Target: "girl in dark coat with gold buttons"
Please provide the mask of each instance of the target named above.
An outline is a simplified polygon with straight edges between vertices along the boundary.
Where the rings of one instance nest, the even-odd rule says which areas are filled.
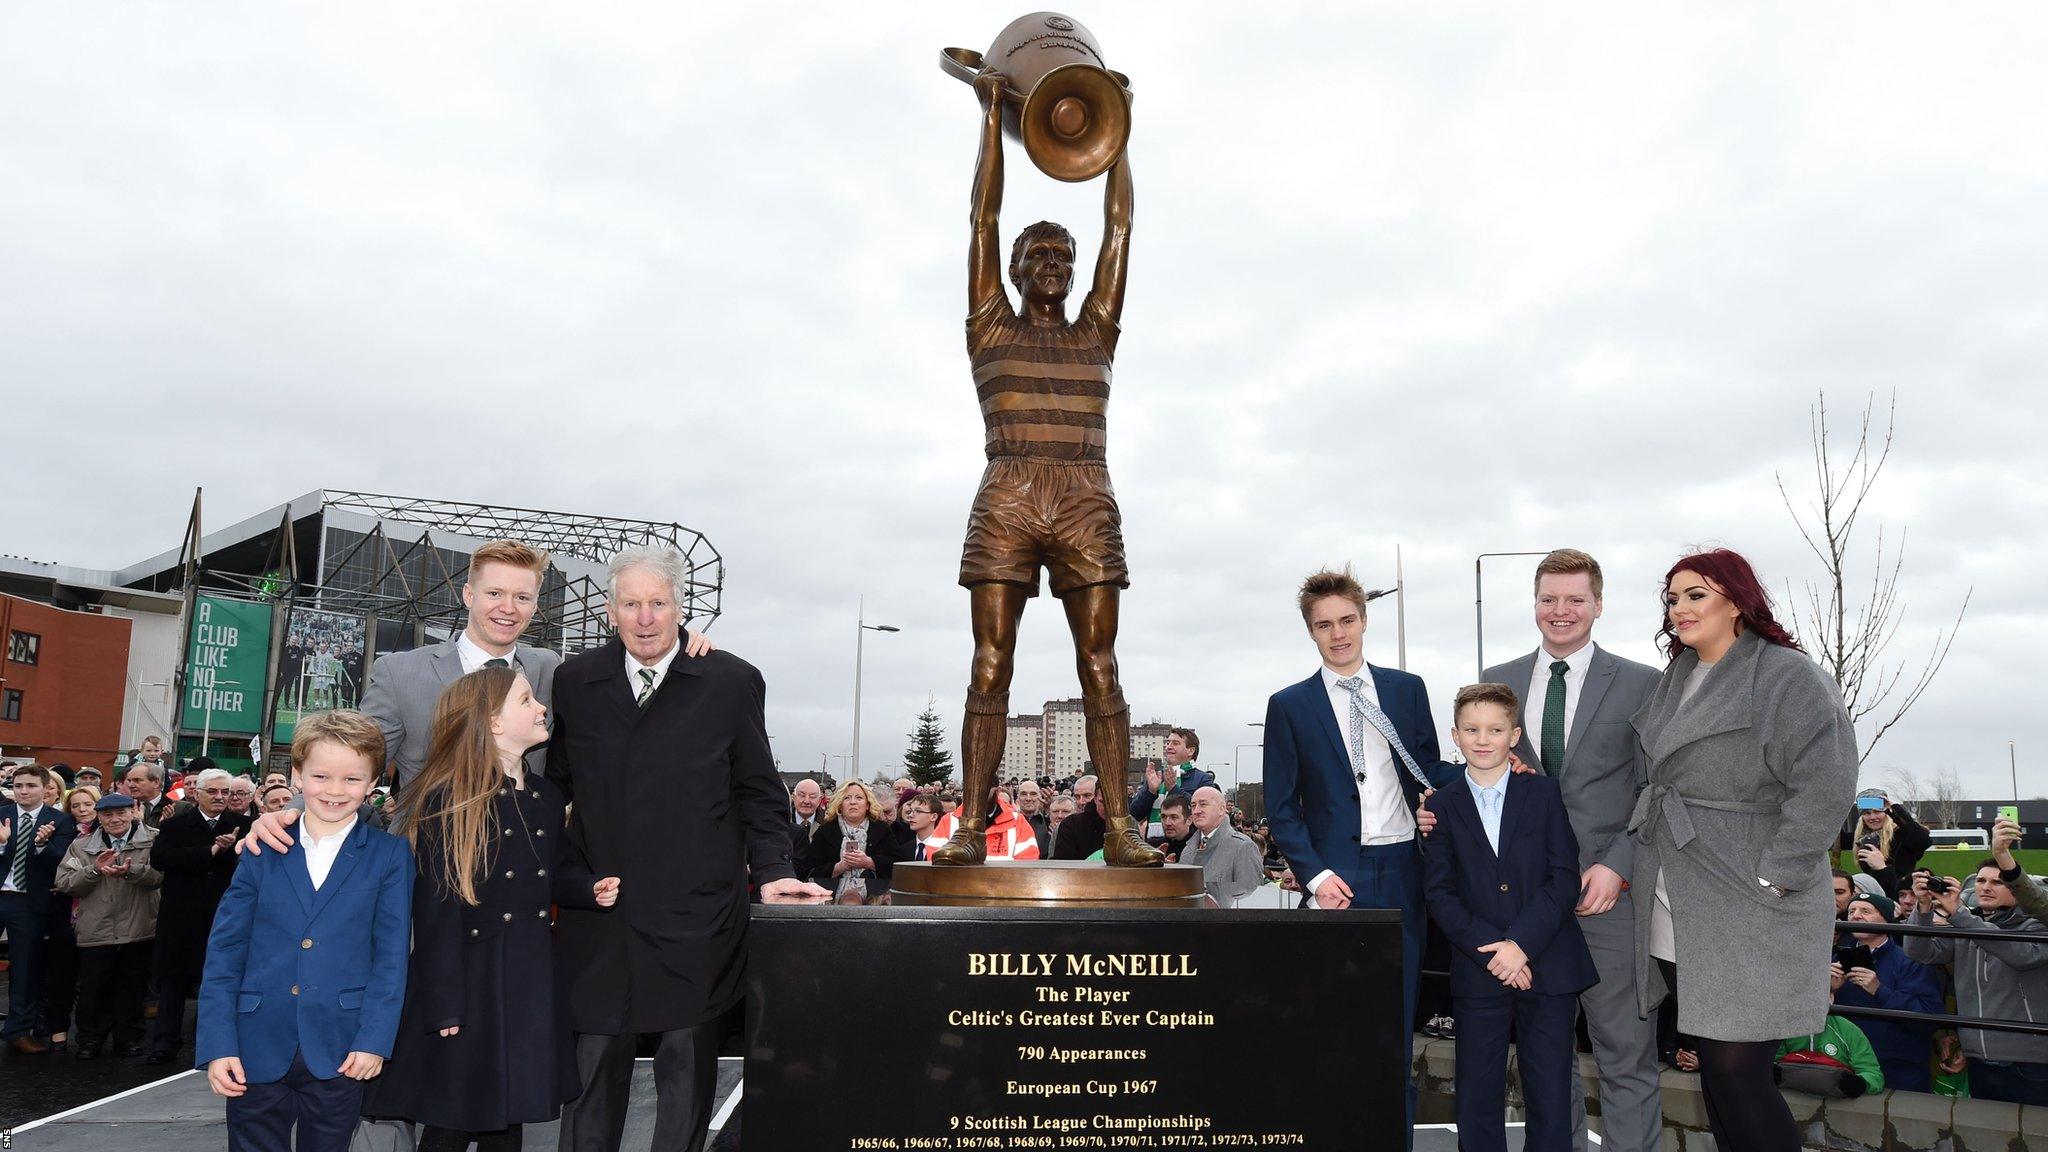
[[[440,697],[426,766],[403,799],[397,830],[412,842],[417,863],[413,945],[404,1011],[393,1057],[364,1100],[364,1114],[422,1122],[419,1152],[460,1152],[473,1142],[482,1151],[520,1148],[522,1124],[554,1121],[579,1084],[564,1004],[556,986],[551,905],[609,909],[618,897],[618,878],[596,879],[572,857],[564,833],[564,801],[557,787],[524,771],[523,753],[547,739],[546,712],[523,676],[508,668],[483,668],[452,683]]]

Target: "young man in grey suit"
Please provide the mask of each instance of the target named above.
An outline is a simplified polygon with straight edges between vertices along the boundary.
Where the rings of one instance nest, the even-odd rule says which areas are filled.
[[[423,767],[429,748],[434,712],[441,690],[462,676],[487,666],[509,665],[528,679],[540,704],[551,705],[554,674],[562,659],[558,653],[517,644],[535,614],[548,560],[544,554],[516,541],[500,540],[482,545],[473,555],[462,595],[469,616],[464,630],[453,639],[375,659],[360,709],[378,723],[386,738],[388,771],[396,770],[399,799]],[[544,749],[536,749],[528,755],[529,769],[537,774],[545,769]]]
[[[1657,687],[1657,671],[1606,652],[1591,642],[1592,627],[1602,612],[1603,579],[1599,564],[1585,552],[1562,548],[1547,555],[1536,568],[1535,618],[1542,640],[1539,650],[1485,670],[1483,680],[1511,686],[1523,700],[1523,740],[1515,752],[1522,761],[1559,780],[1571,825],[1580,846],[1581,893],[1576,912],[1600,980],[1580,997],[1600,1074],[1604,1148],[1616,1152],[1647,1152],[1660,1146],[1661,1104],[1654,1021],[1640,1017],[1636,991],[1634,910],[1629,887],[1634,845],[1625,828],[1647,777],[1647,761],[1630,721]],[[1571,1079],[1574,1146],[1581,1152],[1586,1148],[1583,1084],[1575,1074]]]

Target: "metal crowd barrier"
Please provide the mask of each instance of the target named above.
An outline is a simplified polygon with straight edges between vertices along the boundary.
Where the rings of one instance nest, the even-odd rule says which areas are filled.
[[[1829,1014],[1853,1018],[1868,1018],[1951,1027],[2014,1032],[2035,1035],[2048,1035],[2048,1021],[2028,1021],[1991,1019],[1861,1006],[1831,1005]],[[1991,934],[1946,926],[1837,921],[1838,932],[1981,940]],[[1998,940],[2033,943],[2048,943],[2048,931],[1997,931]]]
[[[1872,1007],[1831,1005],[1829,1014],[1853,1018],[1866,1018],[1930,1024],[1938,1026],[2012,1032],[2033,1035],[2048,1035],[2048,1021],[2030,1021],[1993,1019]],[[1838,932],[1843,932],[1981,940],[1987,933],[1944,926],[1836,921]],[[1999,931],[1997,939],[2035,943],[2048,943],[2048,931]],[[1420,976],[1435,980],[1448,980],[1448,970],[1424,968]]]

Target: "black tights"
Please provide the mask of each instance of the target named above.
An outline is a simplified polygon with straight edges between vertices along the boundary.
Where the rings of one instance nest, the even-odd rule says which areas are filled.
[[[1776,1085],[1773,1073],[1777,1041],[1734,1042],[1700,1038],[1698,1055],[1704,1101],[1716,1147],[1731,1152],[1797,1152],[1801,1148],[1797,1124]]]
[[[465,1152],[473,1141],[478,1152],[518,1152],[522,1145],[522,1126],[514,1125],[505,1129],[491,1132],[476,1132],[425,1125],[417,1147],[417,1152]]]

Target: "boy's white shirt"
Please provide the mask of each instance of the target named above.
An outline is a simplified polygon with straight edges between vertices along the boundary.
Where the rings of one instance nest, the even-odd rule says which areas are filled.
[[[305,861],[313,889],[317,891],[327,877],[348,835],[358,823],[358,817],[352,813],[345,821],[335,826],[337,830],[325,835],[316,833],[313,826],[317,821],[307,816],[300,846],[306,855]]]

